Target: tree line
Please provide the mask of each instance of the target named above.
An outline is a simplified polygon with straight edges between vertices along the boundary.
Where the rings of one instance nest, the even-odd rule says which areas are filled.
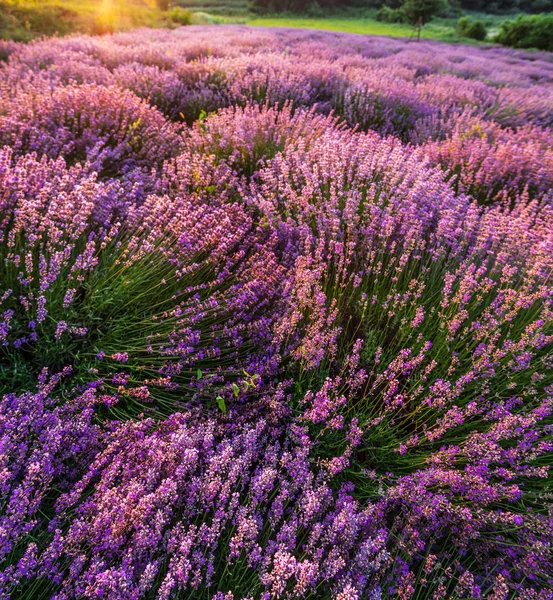
[[[249,0],[253,10],[272,12],[304,12],[308,10],[315,4],[321,7],[349,7],[380,8],[386,6],[392,9],[398,9],[406,2],[402,0]],[[454,8],[492,13],[513,12],[519,11],[535,13],[553,11],[553,0],[449,0],[449,4]],[[433,5],[440,4],[436,0],[418,0],[421,5]]]

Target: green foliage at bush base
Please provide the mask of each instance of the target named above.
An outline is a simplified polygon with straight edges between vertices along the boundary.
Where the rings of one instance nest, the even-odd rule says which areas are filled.
[[[313,0],[249,0],[249,7],[254,12],[262,13],[267,12],[295,12],[302,13],[308,11],[313,3]]]
[[[186,9],[182,9],[179,7],[175,7],[168,12],[168,16],[170,20],[174,23],[181,25],[190,25],[192,22],[192,15],[190,11]]]
[[[463,17],[459,19],[458,25],[456,30],[459,35],[475,40],[482,41],[486,39],[487,35],[487,30],[485,24],[480,21],[475,21],[468,17]]]
[[[518,48],[535,48],[541,50],[553,51],[553,13],[537,15],[528,16],[520,14],[516,20],[503,22],[501,26],[495,41],[507,46]]]
[[[442,12],[446,5],[445,0],[404,0],[401,9],[406,16],[408,22],[412,24],[417,24],[419,21],[423,24],[431,20]]]
[[[407,19],[405,14],[401,8],[391,8],[388,6],[384,6],[380,8],[376,14],[376,20],[380,22],[393,23],[406,23]]]

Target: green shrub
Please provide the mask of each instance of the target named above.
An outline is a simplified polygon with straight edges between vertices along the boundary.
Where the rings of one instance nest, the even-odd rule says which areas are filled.
[[[249,6],[252,11],[261,13],[266,12],[289,12],[304,13],[309,10],[314,2],[310,0],[249,0]]]
[[[440,14],[445,8],[446,4],[444,0],[404,0],[401,9],[406,16],[408,22],[414,25],[418,23],[424,24]]]
[[[553,51],[553,13],[537,15],[528,16],[520,14],[516,20],[506,21],[501,24],[499,32],[495,40],[503,45],[518,48],[534,48],[549,51]]]
[[[73,32],[77,27],[78,15],[73,11],[60,6],[45,4],[22,4],[0,0],[0,39],[10,39],[18,41],[28,41],[36,36],[44,35],[51,36],[57,34],[63,35]]]
[[[376,12],[376,20],[381,22],[392,23],[404,23],[407,21],[406,16],[402,9],[400,8],[395,9],[388,6],[383,6]]]
[[[487,36],[487,30],[485,24],[480,21],[473,21],[470,17],[466,16],[459,19],[457,27],[457,33],[461,36],[481,41],[485,40]]]
[[[192,21],[192,16],[190,10],[186,9],[182,9],[179,7],[175,7],[169,11],[168,16],[171,21],[180,25],[190,25]]]

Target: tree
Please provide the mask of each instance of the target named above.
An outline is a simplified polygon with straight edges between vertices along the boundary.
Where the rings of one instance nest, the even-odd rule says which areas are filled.
[[[444,7],[444,0],[404,0],[402,7],[402,9],[407,19],[411,24],[421,26],[429,21],[438,14]]]

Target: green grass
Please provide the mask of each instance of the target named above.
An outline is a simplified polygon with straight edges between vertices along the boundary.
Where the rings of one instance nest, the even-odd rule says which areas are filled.
[[[399,24],[381,23],[371,19],[308,18],[266,17],[261,18],[255,18],[248,21],[248,25],[255,26],[285,27],[317,29],[347,32],[350,33],[380,35],[401,36],[410,35],[412,28]]]
[[[255,17],[247,21],[247,25],[256,26],[301,28],[337,31],[351,33],[369,35],[399,37],[410,37],[413,33],[413,27],[403,24],[393,24],[380,22],[370,17],[357,18],[349,17],[304,17],[282,16],[266,17]],[[423,28],[421,37],[427,39],[433,39],[450,42],[475,43],[481,43],[459,36],[456,32],[457,19],[436,19],[428,24]]]
[[[382,23],[372,19],[305,18],[268,17],[270,18],[255,18],[249,21],[247,25],[257,26],[303,28],[338,31],[350,33],[386,36],[403,37],[411,35],[413,29],[407,25]]]

